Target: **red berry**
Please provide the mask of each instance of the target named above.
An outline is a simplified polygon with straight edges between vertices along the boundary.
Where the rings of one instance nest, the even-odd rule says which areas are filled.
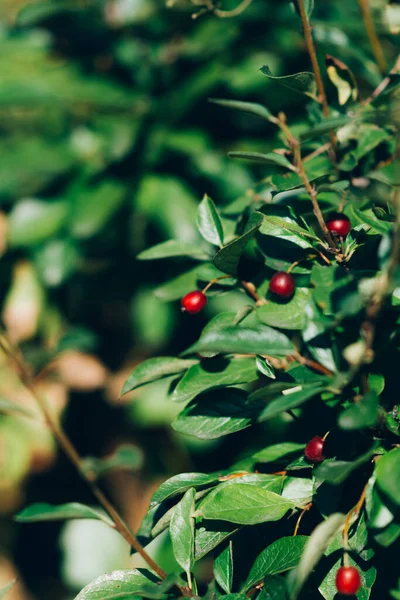
[[[198,313],[203,310],[207,303],[207,296],[202,292],[197,290],[191,292],[187,294],[183,297],[181,302],[182,306],[182,309],[190,314],[194,314]]]
[[[325,441],[322,437],[316,436],[308,442],[304,451],[304,455],[308,461],[317,464],[322,462],[325,458],[323,453],[324,449]]]
[[[333,213],[329,218],[327,224],[327,228],[330,232],[335,234],[345,239],[349,233],[351,229],[351,224],[349,218],[345,215],[341,213]]]
[[[343,566],[338,569],[336,576],[336,587],[338,592],[343,595],[352,596],[356,595],[359,590],[361,586],[361,577],[359,572],[357,568],[353,566]]]
[[[269,291],[275,295],[284,298],[290,298],[294,295],[296,285],[294,280],[292,276],[288,273],[284,272],[278,272],[273,275],[270,281],[269,287]]]

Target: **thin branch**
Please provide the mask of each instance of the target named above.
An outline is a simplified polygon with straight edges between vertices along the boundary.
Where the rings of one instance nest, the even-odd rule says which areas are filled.
[[[298,362],[303,365],[308,367],[324,375],[328,376],[332,376],[335,374],[331,370],[316,361],[303,356],[298,353],[292,355],[296,360]]]
[[[304,515],[307,511],[311,509],[312,505],[312,502],[310,502],[304,507],[298,518],[296,522],[296,525],[294,531],[293,536],[296,536],[298,532],[300,525],[302,519]]]
[[[249,5],[251,4],[252,0],[242,0],[242,1],[235,9],[229,10],[223,10],[215,8],[213,12],[217,16],[221,18],[231,18],[237,16],[246,10]]]
[[[391,75],[400,72],[400,54],[399,54],[393,67],[390,71],[388,76],[386,76],[372,93],[363,103],[364,106],[368,104],[382,93],[386,88],[389,84],[391,80]]]
[[[305,170],[301,154],[300,143],[293,135],[286,122],[286,116],[281,112],[278,116],[279,125],[285,135],[293,153],[294,161],[296,168],[310,197],[313,207],[314,214],[331,250],[337,253],[337,247],[327,227],[321,210],[318,203],[316,189],[311,185]]]
[[[244,281],[245,280],[241,280],[240,282],[242,286],[249,295],[255,300],[258,305],[265,304],[266,304],[266,301],[259,296],[253,283]]]
[[[297,0],[299,10],[305,37],[305,41],[312,65],[313,71],[315,76],[319,99],[322,106],[323,113],[326,118],[329,118],[330,113],[326,93],[319,66],[312,35],[311,26],[308,19],[304,4],[304,0]],[[335,132],[331,131],[330,133],[331,141],[333,148],[336,149],[337,143]]]
[[[343,546],[345,550],[349,550],[349,531],[351,524],[357,520],[360,514],[365,501],[368,487],[368,482],[364,487],[361,495],[359,500],[355,506],[350,510],[346,517],[343,532]]]
[[[365,28],[371,45],[371,48],[377,64],[381,72],[385,72],[387,69],[387,65],[381,44],[377,35],[371,14],[368,0],[358,0],[364,23]]]
[[[37,391],[34,384],[34,379],[28,367],[25,363],[18,350],[12,345],[4,334],[0,332],[0,347],[6,355],[13,363],[19,374],[20,380],[33,396],[41,410],[48,426],[62,449],[70,461],[87,484],[98,501],[111,518],[114,524],[115,528],[134,549],[145,561],[148,565],[160,578],[164,579],[167,575],[149,555],[134,535],[113,506],[95,482],[91,480],[85,469],[83,461],[76,449],[58,421],[52,413],[45,400]],[[189,595],[185,588],[180,588],[182,595]]]

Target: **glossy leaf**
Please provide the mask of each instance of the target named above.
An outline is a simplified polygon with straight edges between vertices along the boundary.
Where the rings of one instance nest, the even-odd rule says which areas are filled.
[[[15,516],[15,520],[22,523],[28,523],[44,521],[51,521],[75,519],[94,519],[103,521],[112,526],[113,525],[109,518],[100,512],[80,503],[70,503],[59,505],[53,505],[45,503],[36,503],[24,509]]]
[[[162,600],[167,597],[164,589],[154,580],[155,578],[149,572],[149,578],[138,568],[133,570],[118,570],[106,575],[102,575],[93,581],[88,585],[76,596],[75,600],[130,600],[134,597],[142,596],[154,600]]]
[[[272,400],[260,414],[257,421],[261,422],[271,418],[283,412],[297,408],[322,392],[325,386],[317,383],[302,386],[297,386],[302,388],[298,390],[296,388],[285,390],[288,393],[284,394],[283,391],[276,399]],[[259,392],[256,398],[260,398]]]
[[[150,508],[153,508],[162,502],[175,496],[183,494],[192,487],[197,489],[218,481],[218,476],[210,474],[196,473],[181,473],[169,479],[160,485],[153,495],[150,502]]]
[[[244,585],[242,591],[247,592],[260,582],[266,575],[276,575],[289,570],[295,567],[299,561],[308,538],[307,536],[292,536],[288,537],[282,537],[271,544],[261,552],[255,561]]]
[[[197,352],[209,351],[217,353],[260,354],[266,354],[276,356],[284,356],[292,353],[294,348],[288,337],[282,333],[272,328],[265,326],[261,326],[257,329],[252,329],[240,326],[210,331],[203,333],[199,341],[186,351],[185,354]]]
[[[287,302],[283,303],[271,298],[268,303],[258,307],[256,315],[263,324],[289,330],[301,330],[305,324],[305,310],[309,300],[310,293],[308,288],[296,288],[294,296]]]
[[[258,371],[263,375],[267,377],[272,379],[276,379],[276,375],[273,367],[268,360],[263,357],[257,355],[256,360],[256,366]]]
[[[289,455],[302,452],[304,449],[305,445],[292,442],[282,442],[265,448],[259,451],[252,456],[257,462],[264,463],[274,462],[288,456]]]
[[[282,239],[292,243],[305,249],[313,247],[310,240],[320,242],[318,237],[296,223],[294,219],[290,217],[281,217],[268,214],[269,215],[265,215],[263,223],[260,228],[260,233]]]
[[[215,104],[225,107],[240,111],[269,121],[273,118],[272,115],[268,109],[262,105],[255,103],[246,102],[234,100],[227,100],[210,98],[209,101]]]
[[[180,359],[173,357],[159,357],[149,359],[141,363],[136,367],[133,370],[126,381],[121,392],[121,396],[144,384],[152,382],[171,375],[178,374],[188,369],[197,363],[199,361],[187,359],[189,360]]]
[[[225,273],[234,275],[236,273],[239,260],[248,242],[252,238],[263,222],[263,217],[259,212],[254,212],[250,218],[242,235],[234,239],[229,243],[218,251],[213,260],[216,267],[221,271]]]
[[[193,515],[195,507],[195,488],[190,488],[176,506],[171,518],[170,525],[170,533],[174,555],[178,563],[186,573],[190,572],[194,563],[194,520]]]
[[[222,520],[237,524],[250,525],[271,521],[276,521],[281,519],[289,510],[294,508],[293,503],[270,491],[266,490],[247,484],[237,484],[237,485],[225,487],[218,491],[211,497],[206,497],[202,502],[196,512],[196,516],[212,520]]]
[[[143,466],[144,458],[143,454],[140,448],[131,444],[122,444],[110,455],[102,459],[91,457],[84,458],[84,468],[90,477],[98,478],[113,470],[120,470],[137,471]]]
[[[230,594],[232,589],[233,573],[233,565],[232,542],[230,541],[223,551],[218,555],[214,561],[214,576],[217,582],[226,594]]]
[[[314,476],[319,479],[323,480],[335,485],[342,483],[352,472],[367,462],[370,461],[375,452],[374,447],[353,461],[347,461],[326,459],[314,472]]]
[[[230,388],[207,394],[189,404],[185,408],[172,423],[172,428],[180,433],[202,439],[214,439],[240,431],[248,427],[252,424],[256,410],[246,404],[247,396],[243,391],[235,388]]]
[[[13,208],[9,217],[9,241],[11,246],[16,247],[28,247],[42,242],[50,237],[55,235],[61,228],[65,220],[67,214],[68,208],[66,203],[62,201],[54,202],[47,202],[35,199],[25,199],[18,202]]]
[[[202,521],[196,525],[195,534],[195,557],[196,561],[203,557],[238,531],[238,527],[232,523],[228,523],[225,521]]]
[[[198,228],[203,238],[212,244],[218,246],[222,246],[224,242],[224,233],[221,219],[217,209],[213,201],[206,195],[205,195],[198,208],[197,223]]]
[[[249,160],[254,162],[276,166],[288,169],[293,171],[295,168],[288,160],[288,159],[281,155],[276,153],[269,153],[265,154],[257,152],[241,151],[230,151],[227,155],[231,158],[235,158]]]
[[[258,375],[254,358],[247,358],[245,359],[234,359],[228,360],[216,359],[212,361],[204,361],[189,368],[176,387],[172,396],[172,400],[179,402],[185,402],[191,400],[203,392],[222,387],[238,384],[247,383],[258,379]]]
[[[264,585],[258,597],[259,600],[286,600],[287,596],[286,586],[286,582],[284,578],[279,576],[267,576],[264,580]]]
[[[316,95],[316,83],[314,74],[310,72],[300,72],[292,75],[288,75],[279,77],[273,76],[270,70],[267,66],[263,66],[260,70],[270,80],[292,91],[303,94],[315,99]]]

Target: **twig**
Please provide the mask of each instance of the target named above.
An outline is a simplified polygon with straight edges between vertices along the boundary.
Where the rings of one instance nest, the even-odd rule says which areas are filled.
[[[231,18],[237,16],[246,10],[249,5],[251,4],[252,0],[242,0],[242,1],[235,9],[229,10],[223,10],[216,8],[213,11],[215,15],[221,18]]]
[[[368,486],[368,482],[364,487],[361,495],[359,500],[355,506],[350,510],[346,517],[343,532],[343,546],[345,550],[349,550],[349,530],[352,523],[353,517],[354,519],[353,523],[358,518],[360,514],[365,501]]]
[[[0,347],[11,360],[19,373],[20,379],[23,384],[29,391],[35,399],[42,412],[47,424],[64,452],[70,461],[74,466],[80,475],[89,486],[93,494],[111,518],[115,528],[134,549],[145,561],[148,565],[160,578],[164,579],[167,575],[159,566],[148,554],[115,509],[95,482],[90,479],[85,469],[83,461],[76,449],[58,421],[53,415],[45,400],[37,391],[34,385],[34,379],[28,367],[25,363],[18,350],[11,344],[3,333],[0,333]],[[189,595],[187,588],[179,587],[180,590],[183,595]]]
[[[376,32],[374,24],[372,18],[368,0],[358,0],[364,23],[365,28],[371,45],[371,48],[377,64],[381,72],[385,72],[387,69],[387,64],[384,55],[383,50]]]
[[[314,360],[305,357],[298,353],[291,355],[301,364],[310,368],[327,376],[332,376],[335,374],[331,370]]]
[[[400,54],[399,54],[393,67],[390,71],[388,76],[386,76],[372,93],[363,103],[363,105],[367,105],[371,102],[383,92],[389,84],[391,80],[391,75],[400,72]]]
[[[297,170],[310,197],[313,207],[314,214],[331,250],[337,253],[337,247],[327,227],[321,210],[318,203],[316,189],[310,183],[305,170],[301,154],[300,144],[297,138],[294,137],[286,122],[286,117],[283,113],[279,113],[278,118],[279,126],[285,135],[293,153],[294,161]]]
[[[312,506],[312,502],[310,502],[304,507],[297,520],[293,535],[294,536],[296,536],[298,532],[300,525],[302,519],[304,515]]]
[[[258,305],[265,304],[266,302],[265,300],[260,297],[257,293],[255,286],[251,282],[247,282],[243,280],[240,281],[240,282],[242,286],[249,295],[255,300]]]
[[[319,99],[322,106],[323,113],[326,118],[329,118],[330,113],[325,90],[318,62],[315,48],[312,36],[311,27],[304,6],[304,0],[297,0],[299,10],[305,37],[305,41],[312,65],[313,71],[315,76]],[[331,131],[330,133],[331,141],[333,149],[336,149],[337,143],[335,132]]]

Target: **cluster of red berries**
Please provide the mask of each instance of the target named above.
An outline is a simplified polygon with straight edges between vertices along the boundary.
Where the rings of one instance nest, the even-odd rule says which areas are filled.
[[[270,281],[269,288],[269,292],[275,296],[287,300],[289,300],[294,294],[296,286],[295,281],[291,274],[286,272],[281,271],[274,274]],[[341,213],[332,213],[326,225],[329,232],[335,236],[345,239],[351,230],[351,223],[347,216]],[[201,312],[207,304],[207,298],[204,292],[196,290],[189,293],[182,298],[182,309],[190,314],[195,314]]]
[[[353,596],[357,594],[361,586],[361,577],[357,568],[353,566],[343,566],[338,569],[335,580],[337,592],[342,595]],[[318,436],[314,436],[307,444],[304,451],[304,454],[307,461],[314,464],[318,464],[325,460],[324,448],[325,444],[325,438]]]

